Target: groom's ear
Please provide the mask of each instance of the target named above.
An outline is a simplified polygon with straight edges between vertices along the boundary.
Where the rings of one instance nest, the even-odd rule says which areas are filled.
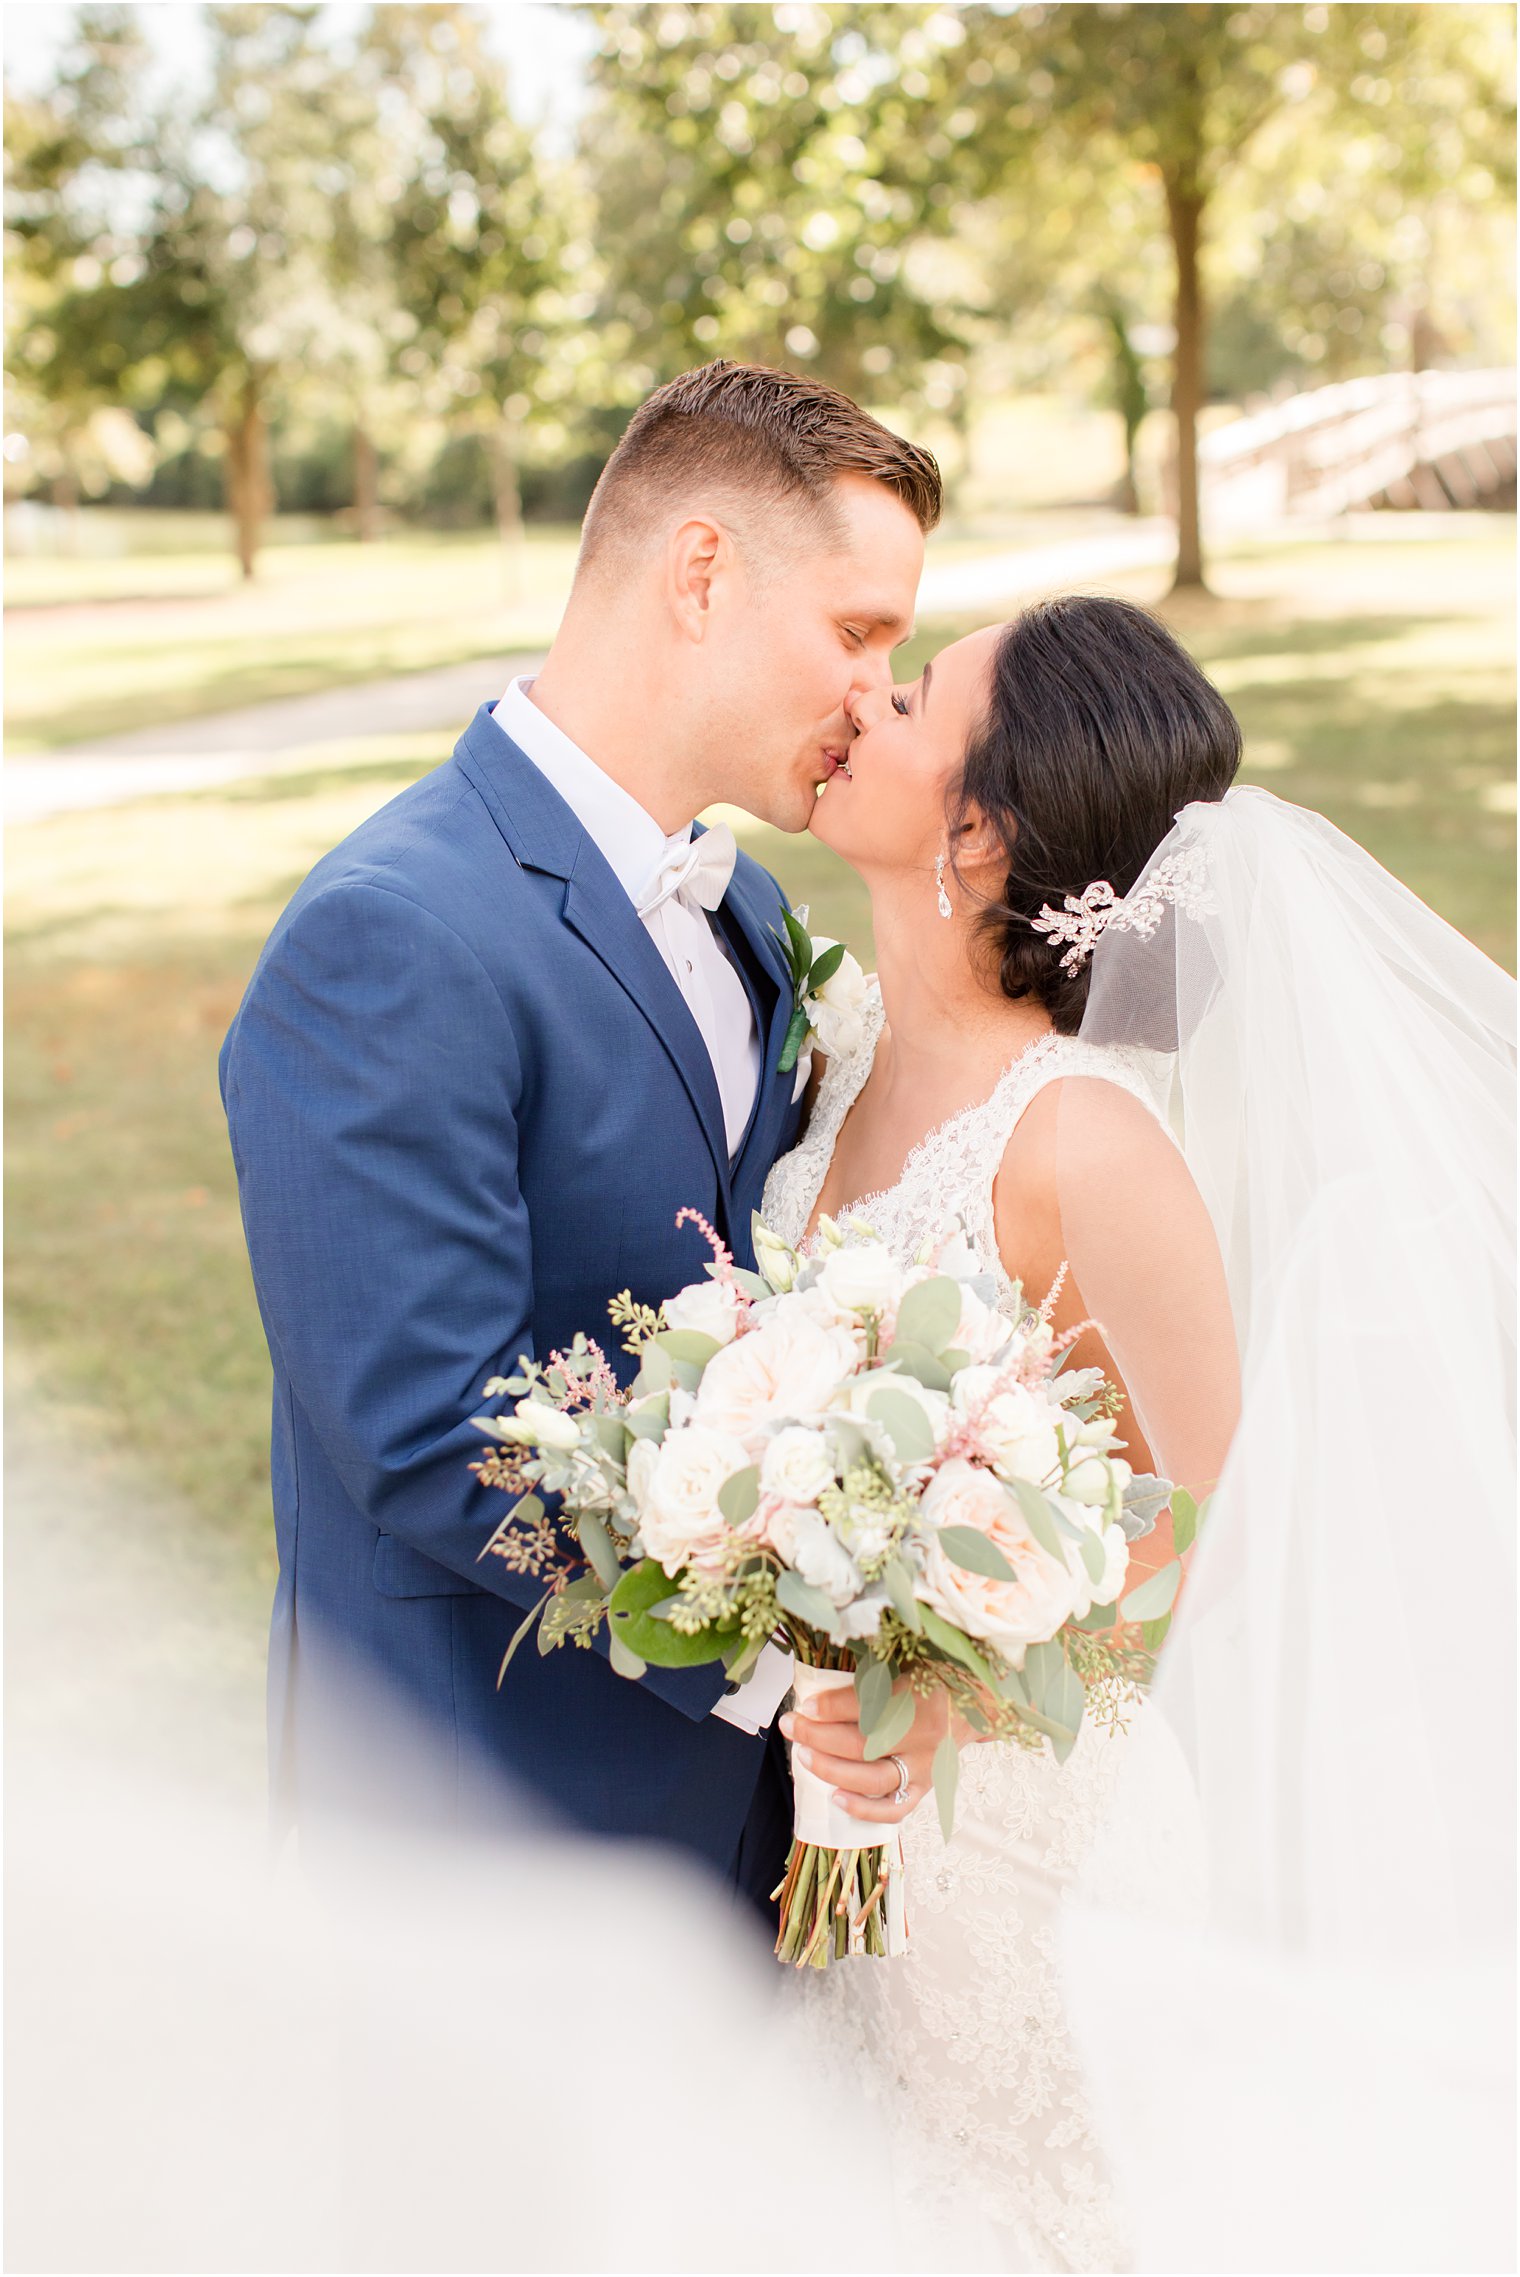
[[[667,553],[667,585],[669,602],[681,630],[694,641],[703,641],[711,621],[716,585],[733,564],[734,552],[732,537],[715,520],[695,514],[679,524],[672,534]]]

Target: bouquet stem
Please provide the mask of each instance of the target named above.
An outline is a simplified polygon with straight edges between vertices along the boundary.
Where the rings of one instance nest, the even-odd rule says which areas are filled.
[[[800,1800],[798,1828],[790,1848],[785,1876],[773,1895],[781,1903],[776,1950],[778,1959],[789,1966],[820,1968],[851,1954],[885,1958],[893,1948],[889,1930],[888,1905],[893,1874],[902,1872],[898,1841],[850,1847],[808,1839]],[[798,1653],[799,1668],[847,1670],[851,1664],[840,1655],[826,1661],[807,1659]],[[805,1712],[807,1684],[800,1676],[797,1690]]]

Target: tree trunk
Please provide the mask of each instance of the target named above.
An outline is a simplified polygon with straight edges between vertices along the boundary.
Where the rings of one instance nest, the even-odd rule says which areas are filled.
[[[264,522],[272,505],[266,429],[262,403],[263,375],[251,367],[241,383],[234,410],[226,425],[226,480],[228,509],[234,520],[236,550],[244,580],[253,579]]]
[[[1204,399],[1204,313],[1199,272],[1199,252],[1204,196],[1196,186],[1168,175],[1166,195],[1176,274],[1174,362],[1172,400],[1176,441],[1178,547],[1173,589],[1205,589],[1199,508],[1198,422]]]
[[[372,438],[362,420],[355,423],[353,442],[353,498],[355,533],[360,542],[372,542],[379,534],[378,454]]]

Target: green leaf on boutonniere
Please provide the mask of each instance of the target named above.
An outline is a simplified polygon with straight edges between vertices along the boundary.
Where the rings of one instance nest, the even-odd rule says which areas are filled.
[[[814,955],[812,939],[807,929],[792,911],[786,909],[783,913],[789,958],[794,984],[799,986],[811,967]]]
[[[843,943],[835,943],[821,954],[812,964],[805,983],[805,994],[815,994],[825,987],[838,971],[847,952]]]
[[[810,1024],[806,1012],[799,1007],[793,1013],[788,1024],[782,1050],[777,1063],[778,1073],[784,1075],[792,1072],[796,1065],[808,1033]]]

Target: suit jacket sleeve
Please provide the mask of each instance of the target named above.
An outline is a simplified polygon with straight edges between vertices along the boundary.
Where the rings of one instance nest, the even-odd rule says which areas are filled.
[[[533,1581],[480,1554],[505,1507],[477,1483],[468,1466],[489,1444],[472,1427],[486,1380],[532,1352],[533,1261],[528,1215],[518,1183],[518,1116],[524,1076],[508,1010],[476,956],[442,920],[385,884],[349,883],[314,898],[291,919],[254,981],[228,1050],[224,1080],[246,1235],[267,1333],[298,1399],[356,1506],[372,1523],[525,1610],[541,1594]],[[719,1666],[647,1673],[645,1685],[696,1720],[708,1713],[725,1680]]]

